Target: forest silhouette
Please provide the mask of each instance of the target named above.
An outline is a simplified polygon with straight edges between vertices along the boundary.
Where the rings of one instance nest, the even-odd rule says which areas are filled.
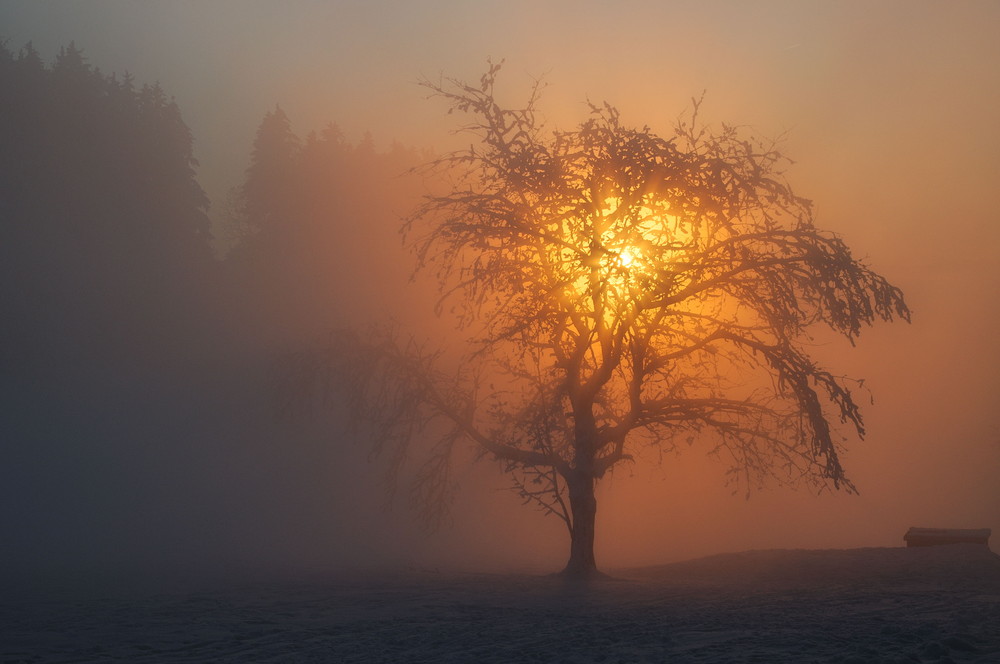
[[[70,43],[47,65],[30,43],[17,51],[0,47],[0,296],[4,310],[0,339],[4,442],[10,461],[2,467],[3,518],[19,536],[5,545],[12,564],[5,573],[67,564],[119,572],[148,565],[198,566],[240,558],[282,558],[324,530],[329,465],[316,459],[327,453],[280,449],[274,441],[287,441],[269,398],[269,374],[275,357],[332,325],[344,323],[348,291],[356,304],[366,299],[365,260],[355,249],[379,225],[395,228],[394,214],[416,190],[398,176],[416,163],[417,154],[400,146],[380,153],[370,137],[354,146],[332,125],[300,141],[280,107],[264,114],[243,183],[234,190],[225,213],[236,231],[224,253],[213,250],[208,198],[197,180],[192,136],[176,103],[160,85],[136,82],[131,75],[106,74],[89,65],[82,50]]]

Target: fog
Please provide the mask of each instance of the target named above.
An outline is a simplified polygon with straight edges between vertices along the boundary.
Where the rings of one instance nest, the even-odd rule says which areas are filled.
[[[0,38],[15,55],[29,40],[46,64],[72,41],[102,74],[130,72],[137,85],[159,83],[190,129],[215,257],[159,274],[144,256],[193,257],[197,249],[166,248],[141,255],[127,236],[94,248],[54,223],[49,235],[9,234],[3,260],[3,404],[0,408],[0,545],[5,577],[59,572],[191,576],[384,567],[554,571],[563,565],[569,544],[562,524],[520,504],[495,463],[460,457],[454,473],[462,486],[445,526],[430,534],[419,527],[402,488],[390,501],[384,482],[384,462],[337,428],[335,414],[277,418],[267,378],[276,359],[332,326],[392,318],[441,333],[449,323],[432,320],[433,289],[408,280],[413,260],[400,246],[399,223],[426,189],[421,179],[399,175],[428,155],[463,145],[456,118],[417,84],[425,76],[478,80],[489,58],[505,60],[499,95],[520,104],[537,77],[546,82],[541,104],[549,127],[572,127],[587,116],[587,100],[616,104],[625,122],[667,132],[704,90],[703,118],[783,137],[782,150],[796,162],[786,173],[797,193],[815,201],[818,226],[841,234],[856,253],[905,292],[914,321],[865,329],[857,346],[832,341],[813,350],[837,373],[864,379],[874,403],[862,398],[868,436],[849,442],[843,461],[861,495],[766,487],[746,497],[723,484],[725,467],[697,447],[618,468],[598,488],[597,560],[604,567],[651,564],[744,549],[898,546],[908,526],[1000,528],[1000,344],[1000,221],[993,195],[1000,166],[1000,6],[993,2],[460,2],[179,1],[169,2],[7,0],[0,5]],[[256,262],[235,250],[231,191],[245,182],[262,118],[280,108],[300,142],[334,122],[348,147],[316,226],[280,260]],[[199,287],[204,275],[241,261],[244,271]],[[40,182],[21,182],[13,165],[3,185],[46,191]],[[0,212],[11,226],[13,189],[1,193]],[[0,90],[5,113],[22,103],[10,90]],[[130,292],[129,282],[162,284],[163,291]],[[11,146],[20,127],[0,129]],[[114,263],[102,277],[94,267]]]

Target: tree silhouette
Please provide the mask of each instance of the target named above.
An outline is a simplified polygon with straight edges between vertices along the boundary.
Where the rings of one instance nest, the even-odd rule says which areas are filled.
[[[294,214],[294,208],[297,198],[298,169],[301,144],[291,129],[290,119],[278,105],[274,111],[266,113],[256,133],[251,156],[251,163],[246,172],[245,180],[238,193],[241,206],[240,215],[248,233],[263,233],[269,237],[273,235],[276,227]]]
[[[300,347],[331,326],[346,324],[350,300],[362,298],[370,280],[364,278],[366,264],[371,263],[364,246],[381,233],[397,234],[399,217],[419,202],[418,178],[400,178],[421,161],[418,153],[398,146],[389,151],[376,151],[371,136],[353,145],[332,122],[318,132],[309,132],[303,141],[293,132],[291,122],[280,106],[265,114],[256,133],[251,158],[242,183],[230,193],[230,220],[235,241],[226,258],[226,266],[235,288],[243,320],[243,340],[255,336],[273,352],[276,347]]]
[[[159,352],[170,352],[202,335],[198,313],[208,309],[209,282],[216,276],[207,214],[208,200],[195,178],[192,138],[175,103],[156,85],[135,86],[131,77],[108,76],[87,64],[82,51],[72,44],[60,50],[52,66],[47,68],[30,44],[17,54],[0,47],[0,187],[4,192],[0,206],[0,259],[4,276],[0,289],[9,314],[0,334],[5,344],[0,356],[16,365],[49,364],[64,377],[72,367],[91,361],[107,370],[113,363],[128,373]],[[66,343],[67,330],[72,330],[72,344]]]
[[[442,301],[469,336],[469,345],[451,373],[443,369],[447,355],[427,351],[390,330],[380,335],[339,332],[324,356],[301,354],[292,365],[293,382],[310,390],[331,380],[346,389],[348,412],[369,427],[379,450],[389,450],[396,469],[416,441],[431,441],[415,481],[414,497],[430,517],[452,494],[448,463],[455,445],[465,440],[500,461],[524,499],[564,519],[572,540],[566,575],[594,575],[595,483],[644,445],[668,449],[697,442],[730,461],[733,478],[749,488],[769,478],[809,481],[854,492],[839,459],[838,421],[864,436],[862,416],[846,380],[821,367],[804,349],[810,329],[822,325],[853,341],[865,325],[910,316],[901,292],[854,257],[840,236],[814,228],[810,202],[793,194],[781,176],[782,157],[774,147],[727,125],[714,134],[697,123],[698,102],[669,138],[623,124],[615,107],[591,105],[591,115],[574,130],[545,132],[536,115],[537,84],[523,109],[500,107],[493,94],[498,65],[492,65],[477,87],[451,78],[424,85],[471,121],[464,129],[479,139],[467,150],[440,157],[428,167],[451,178],[450,192],[429,198],[404,227],[421,269],[441,285]]]

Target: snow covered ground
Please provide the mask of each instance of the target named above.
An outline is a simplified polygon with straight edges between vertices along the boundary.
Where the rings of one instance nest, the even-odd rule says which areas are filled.
[[[923,549],[892,548],[813,551],[765,551],[728,554],[657,567],[612,571],[615,577],[582,587],[567,584],[555,577],[417,572],[306,582],[259,583],[211,591],[161,593],[53,594],[0,598],[0,662],[810,662],[1000,662],[1000,557],[981,547],[958,545]]]

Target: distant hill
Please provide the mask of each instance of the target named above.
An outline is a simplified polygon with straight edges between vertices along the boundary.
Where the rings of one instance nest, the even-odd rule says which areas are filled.
[[[968,589],[974,587],[1000,594],[1000,556],[980,545],[957,544],[944,546],[915,548],[875,548],[808,550],[763,550],[721,554],[666,565],[618,570],[615,575],[632,579],[683,584],[730,586],[766,586],[772,588],[797,588],[841,586],[898,586]]]

